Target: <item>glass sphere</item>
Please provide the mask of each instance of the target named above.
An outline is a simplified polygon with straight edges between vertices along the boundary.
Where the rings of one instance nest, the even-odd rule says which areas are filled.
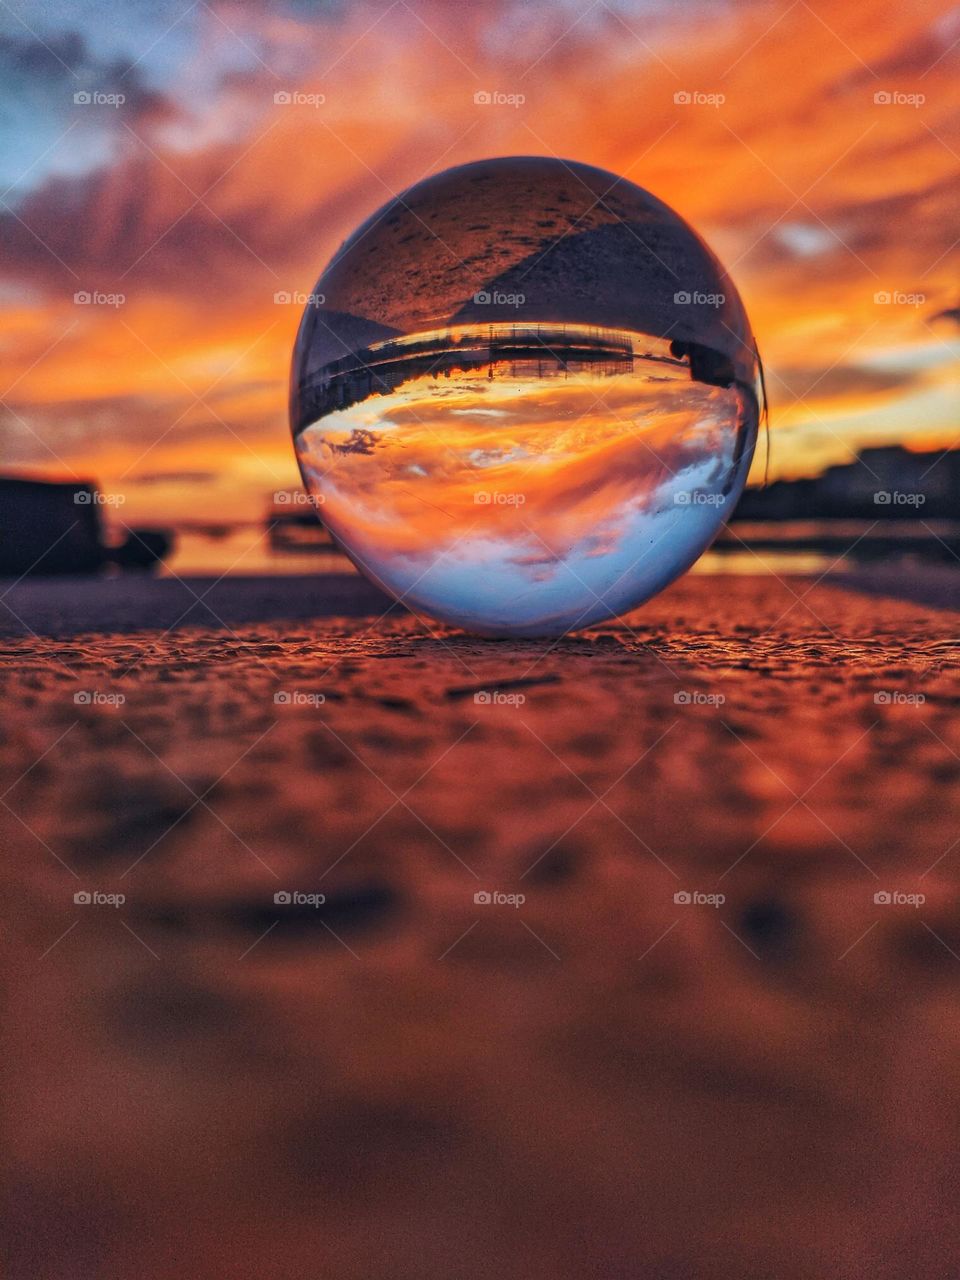
[[[702,239],[668,206],[627,180],[583,164],[542,157],[510,157],[458,166],[416,184],[365,221],[335,254],[307,304],[296,341],[291,378],[291,421],[301,474],[332,536],[364,574],[413,610],[487,636],[555,636],[624,613],[663,589],[702,555],[743,489],[755,446],[762,398],[755,341],[735,287]]]

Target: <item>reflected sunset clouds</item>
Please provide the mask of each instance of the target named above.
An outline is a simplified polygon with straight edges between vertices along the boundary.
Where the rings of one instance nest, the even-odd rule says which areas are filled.
[[[587,623],[652,594],[695,559],[712,537],[743,479],[733,464],[743,437],[756,435],[756,407],[739,391],[693,382],[686,367],[671,367],[639,359],[619,373],[569,372],[540,363],[536,372],[503,363],[489,367],[486,376],[421,377],[327,416],[298,435],[298,453],[308,487],[322,499],[322,519],[363,570],[411,606],[473,628],[496,627],[534,634]]]

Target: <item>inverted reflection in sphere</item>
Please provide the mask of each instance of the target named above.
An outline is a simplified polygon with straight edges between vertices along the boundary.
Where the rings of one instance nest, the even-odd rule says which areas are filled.
[[[627,611],[663,588],[698,559],[737,502],[753,455],[760,411],[757,351],[741,301],[713,254],[675,213],[640,187],[590,166],[539,157],[513,157],[456,167],[416,185],[368,219],[339,250],[317,284],[298,333],[292,370],[291,417],[300,469],[332,535],[364,573],[413,609],[483,634],[545,636],[563,633]]]

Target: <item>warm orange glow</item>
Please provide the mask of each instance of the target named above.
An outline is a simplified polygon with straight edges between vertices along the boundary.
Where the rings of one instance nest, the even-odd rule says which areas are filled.
[[[118,115],[116,152],[108,164],[84,178],[47,178],[9,217],[0,330],[0,389],[10,410],[4,429],[8,464],[51,475],[72,471],[127,495],[127,518],[168,520],[204,509],[225,517],[259,513],[267,493],[298,482],[286,419],[287,363],[302,306],[273,300],[276,293],[308,293],[326,260],[358,222],[397,191],[435,170],[490,154],[566,155],[621,173],[665,199],[703,233],[728,266],[744,297],[767,365],[774,431],[772,475],[810,474],[870,441],[944,445],[956,438],[957,323],[935,316],[956,305],[956,15],[937,3],[780,5],[707,10],[673,7],[645,27],[636,13],[605,6],[578,22],[498,24],[496,8],[451,6],[431,1],[397,8],[377,23],[367,9],[312,22],[220,9],[230,29],[209,16],[208,52],[267,29],[275,54],[309,51],[314,73],[298,82],[262,65],[228,80],[204,107],[170,96],[187,121]],[[125,295],[121,305],[73,303],[78,290]],[[322,105],[274,103],[277,90],[324,95]],[[521,105],[474,103],[478,89],[525,97]],[[874,101],[877,93],[923,96],[923,103]],[[724,96],[723,103],[674,101],[683,94]]]

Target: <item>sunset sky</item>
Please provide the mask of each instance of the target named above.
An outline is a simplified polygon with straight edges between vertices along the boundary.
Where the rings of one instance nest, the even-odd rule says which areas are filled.
[[[274,297],[309,293],[331,254],[360,221],[401,189],[447,166],[494,155],[541,154],[581,160],[627,176],[672,205],[704,235],[739,284],[766,364],[772,414],[771,476],[811,474],[871,442],[946,447],[958,438],[960,114],[960,8],[940,3],[668,3],[664,0],[429,0],[213,3],[187,0],[12,0],[0,8],[0,169],[3,254],[0,269],[0,417],[4,469],[90,480],[126,497],[126,519],[259,517],[268,494],[298,482],[287,418],[288,361],[302,306]],[[505,100],[478,104],[481,90]]]

